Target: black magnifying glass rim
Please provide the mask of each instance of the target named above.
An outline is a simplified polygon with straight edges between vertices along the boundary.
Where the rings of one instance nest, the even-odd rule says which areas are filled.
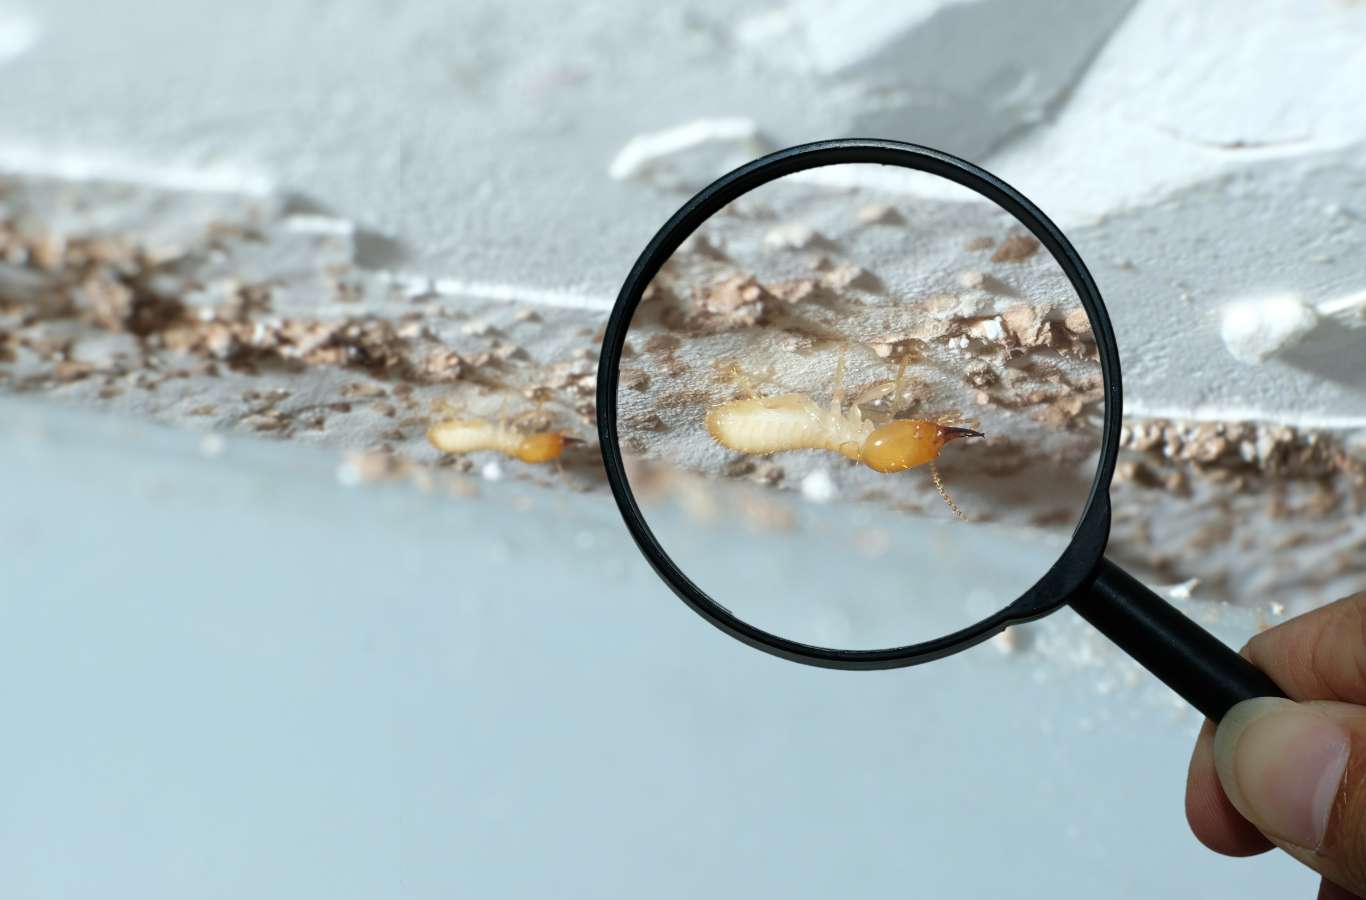
[[[821,667],[853,670],[894,668],[931,661],[976,645],[1012,624],[1041,617],[1063,605],[1092,582],[1106,545],[1110,526],[1109,489],[1118,452],[1122,414],[1122,394],[1119,356],[1108,315],[1095,282],[1076,251],[1056,226],[1024,196],[997,177],[970,162],[924,146],[882,139],[838,139],[805,144],[774,152],[723,175],[684,204],[653,237],[632,268],[618,296],[605,331],[597,378],[597,422],[602,455],[610,487],[630,534],[653,569],[687,605],[719,629],[749,645],[785,659]],[[649,283],[686,238],[723,207],[763,184],[802,171],[834,165],[863,163],[899,166],[943,177],[973,191],[1010,212],[1057,260],[1087,311],[1097,347],[1104,388],[1103,438],[1095,480],[1071,541],[1045,575],[1010,605],[970,626],[932,640],[884,649],[856,650],[829,648],[797,642],[756,628],[737,617],[690,580],[661,547],[637,505],[626,474],[617,431],[617,396],[620,361],[632,318]]]

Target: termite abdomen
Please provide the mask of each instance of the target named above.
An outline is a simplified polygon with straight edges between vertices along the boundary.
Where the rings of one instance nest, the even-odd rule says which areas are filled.
[[[823,409],[804,394],[787,394],[771,397],[736,400],[711,409],[706,416],[706,426],[714,441],[728,448],[749,454],[765,455],[776,452],[801,449],[822,449],[842,453],[852,459],[858,460],[858,447],[862,444],[868,423],[853,409],[848,416],[832,409]]]

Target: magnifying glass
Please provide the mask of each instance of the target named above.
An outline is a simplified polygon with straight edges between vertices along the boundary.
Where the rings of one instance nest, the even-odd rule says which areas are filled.
[[[647,560],[680,598],[716,627],[754,647],[794,661],[831,668],[876,669],[923,663],[970,647],[1005,629],[1068,605],[1215,722],[1237,701],[1283,694],[1268,677],[1105,557],[1111,514],[1108,492],[1119,446],[1122,414],[1120,362],[1111,326],[1095,282],[1064,235],[1022,194],[973,164],[928,148],[882,140],[837,140],[803,145],[774,153],[721,177],[686,203],[652,239],[628,275],[606,329],[598,375],[597,418],[607,475],[627,527]]]

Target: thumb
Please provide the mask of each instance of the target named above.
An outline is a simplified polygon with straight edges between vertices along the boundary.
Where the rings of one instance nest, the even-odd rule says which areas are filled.
[[[1366,788],[1360,775],[1366,772],[1366,707],[1327,701],[1299,703],[1279,698],[1259,698],[1238,703],[1222,719],[1214,736],[1215,763],[1220,781],[1233,807],[1275,843],[1338,884],[1366,895]]]

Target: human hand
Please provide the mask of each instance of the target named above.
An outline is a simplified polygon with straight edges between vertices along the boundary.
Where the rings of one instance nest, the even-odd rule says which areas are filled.
[[[1195,835],[1210,849],[1230,856],[1251,856],[1278,846],[1324,876],[1319,900],[1366,896],[1366,595],[1366,591],[1290,620],[1253,638],[1241,652],[1278,684],[1290,699],[1260,698],[1237,704],[1218,725],[1207,721],[1199,734],[1190,764],[1186,796],[1186,816]]]

